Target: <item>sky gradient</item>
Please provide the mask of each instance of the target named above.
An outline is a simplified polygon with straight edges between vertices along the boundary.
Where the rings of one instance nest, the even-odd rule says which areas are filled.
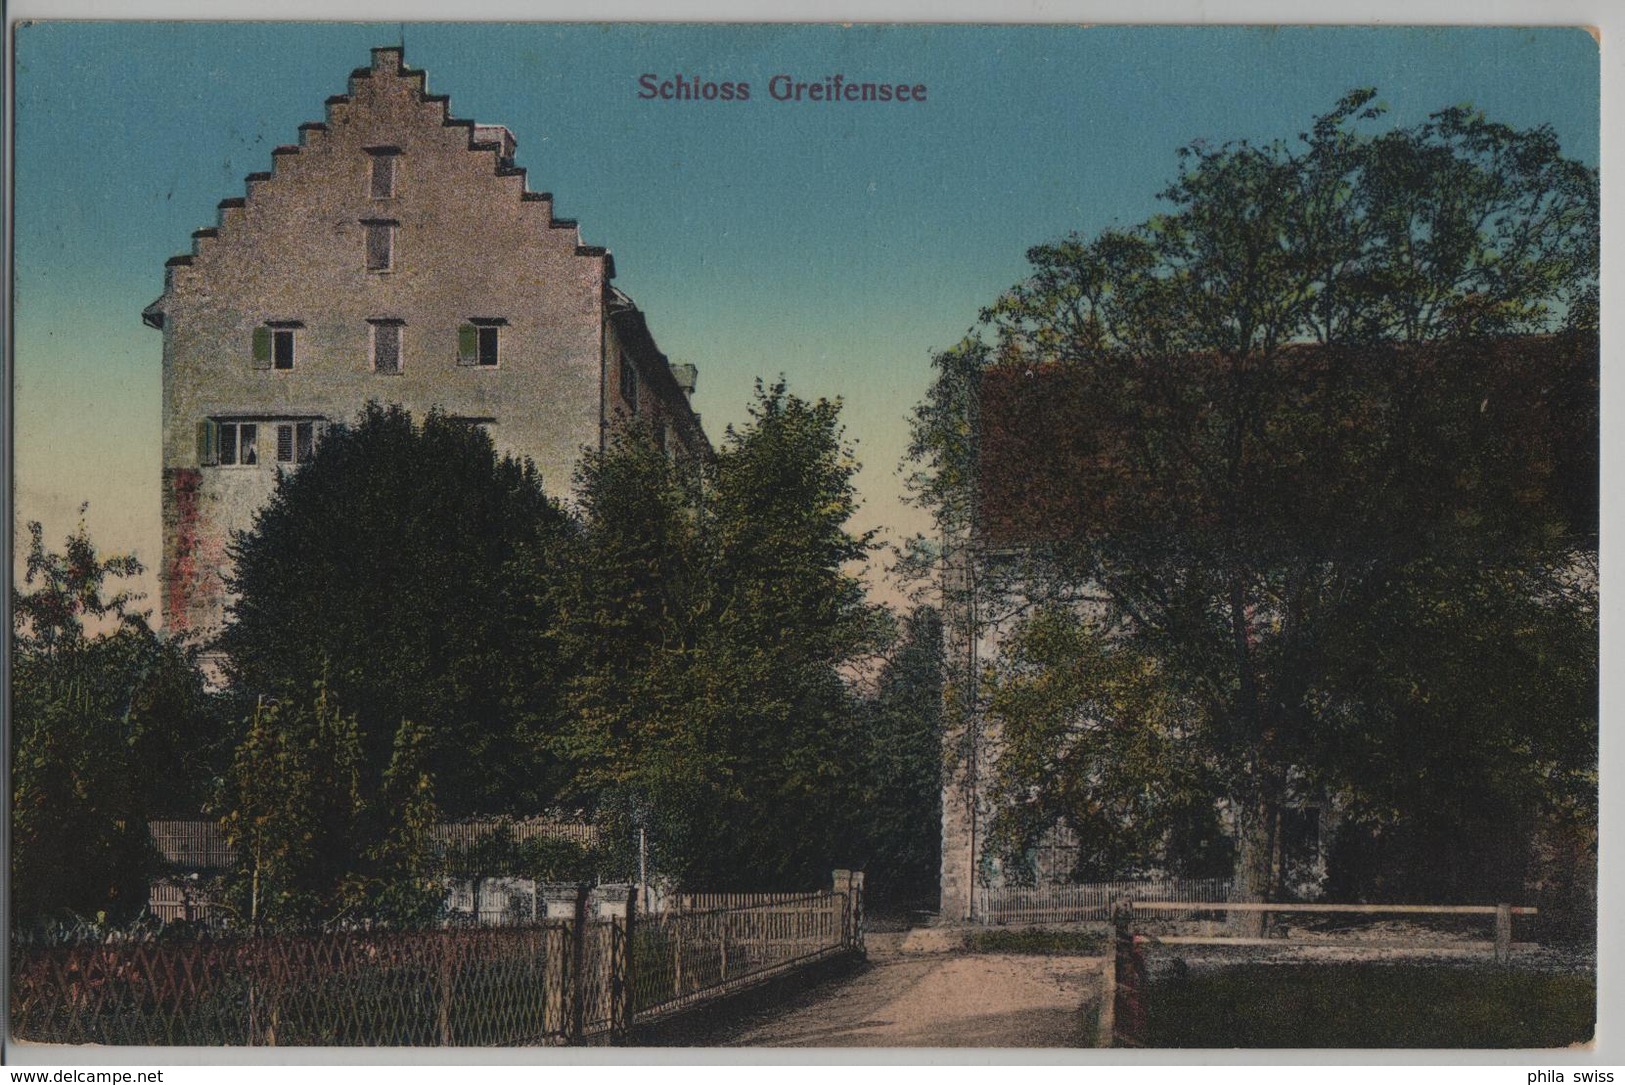
[[[270,168],[272,148],[291,142],[376,46],[404,43],[408,66],[427,70],[430,93],[450,94],[452,115],[511,128],[532,189],[554,192],[558,216],[579,219],[583,241],[614,252],[619,286],[637,300],[667,355],[700,367],[696,404],[714,441],[745,416],[754,379],[784,376],[798,395],[843,397],[847,427],[864,464],[859,528],[884,527],[893,539],[929,527],[925,515],[900,503],[907,414],[928,386],[931,354],[960,340],[981,308],[1021,277],[1028,247],[1066,234],[1134,224],[1159,211],[1157,195],[1176,174],[1176,148],[1197,139],[1291,140],[1351,87],[1376,86],[1394,124],[1411,124],[1443,106],[1468,102],[1517,127],[1551,124],[1566,154],[1595,166],[1600,154],[1597,44],[1582,30],[1516,29],[934,27],[39,23],[19,29],[16,56],[14,463],[18,523],[42,519],[53,542],[72,528],[81,501],[97,544],[158,563],[161,334],[141,325],[139,311],[161,293],[163,261],[189,248],[192,230],[215,224],[218,200],[243,194],[245,174]],[[777,103],[766,92],[774,74],[809,80],[834,75],[929,86],[926,102],[888,105]],[[751,102],[660,102],[637,97],[643,73],[751,83]]]

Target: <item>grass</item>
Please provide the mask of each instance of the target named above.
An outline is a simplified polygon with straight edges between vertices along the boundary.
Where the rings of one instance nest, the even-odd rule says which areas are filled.
[[[1595,978],[1589,975],[1523,973],[1497,968],[1460,969],[1422,966],[1345,964],[1341,965],[1242,965],[1170,978],[1153,983],[1149,995],[1149,1046],[1193,1048],[1551,1048],[1591,1040],[1595,1027]]]
[[[969,933],[965,939],[965,948],[973,952],[1048,955],[1102,955],[1106,950],[1107,940],[1104,935],[1086,932],[1036,929],[1028,930],[1012,930],[996,929]]]

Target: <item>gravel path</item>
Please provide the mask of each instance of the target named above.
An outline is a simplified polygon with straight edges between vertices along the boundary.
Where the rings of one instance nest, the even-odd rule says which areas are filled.
[[[1094,1001],[1100,989],[1100,960],[1083,957],[948,953],[906,954],[901,951],[902,934],[869,936],[869,965],[860,973],[806,992],[790,1003],[740,1022],[709,1042],[725,1046],[812,1047],[1093,1047]]]

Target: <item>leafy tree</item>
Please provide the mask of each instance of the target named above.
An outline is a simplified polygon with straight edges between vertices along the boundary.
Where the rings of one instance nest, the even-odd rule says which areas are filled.
[[[258,698],[218,802],[222,827],[238,858],[226,888],[240,922],[251,929],[306,929],[337,923],[378,921],[412,927],[434,921],[444,908],[443,868],[431,834],[439,818],[434,777],[426,757],[425,729],[407,719],[396,731],[390,765],[376,785],[366,779],[358,718],[344,712],[326,682],[318,681],[306,692],[287,686],[279,696]]]
[[[443,863],[432,836],[439,817],[434,781],[427,755],[426,729],[408,720],[397,730],[390,764],[367,817],[373,840],[362,852],[369,876],[367,912],[385,921],[408,925],[421,925],[437,919],[444,908]]]
[[[310,462],[280,477],[273,497],[234,546],[233,619],[221,638],[236,688],[250,695],[323,680],[356,717],[366,787],[376,788],[389,765],[401,720],[416,721],[423,758],[436,766],[438,802],[452,816],[538,809],[548,802],[560,778],[524,722],[550,718],[559,679],[548,641],[522,632],[552,625],[550,592],[528,589],[554,567],[570,533],[567,517],[545,494],[533,466],[499,456],[480,427],[433,411],[418,425],[405,410],[369,404],[353,425],[330,432]]]
[[[864,865],[871,872],[867,890],[876,903],[933,903],[937,892],[940,861],[943,754],[943,647],[941,618],[935,608],[922,606],[906,614],[899,639],[886,657],[872,693],[862,697],[856,705],[863,728],[858,808],[862,811],[862,835],[869,843]]]
[[[356,717],[342,714],[335,698],[322,682],[316,684],[308,701],[291,690],[279,698],[260,698],[236,755],[223,800],[222,828],[238,857],[230,887],[239,917],[251,929],[309,926],[341,916],[360,893],[358,859],[365,848],[361,739]]]
[[[1392,637],[1381,614],[1403,599],[1415,608],[1449,607],[1483,590],[1488,569],[1525,600],[1589,590],[1562,578],[1595,542],[1594,510],[1581,495],[1595,464],[1594,345],[1598,201],[1595,171],[1564,158],[1550,129],[1512,130],[1463,107],[1444,110],[1420,125],[1375,131],[1374,91],[1355,91],[1293,144],[1193,146],[1182,151],[1180,176],[1163,194],[1172,209],[1138,227],[1036,247],[1032,273],[982,315],[992,343],[976,338],[938,361],[943,380],[917,421],[915,447],[927,478],[920,493],[964,544],[967,506],[977,530],[1048,551],[1053,577],[1037,590],[1095,610],[1102,666],[1119,652],[1154,661],[1183,703],[1179,718],[1239,820],[1237,878],[1252,896],[1280,892],[1282,809],[1308,781],[1358,792],[1383,789],[1372,766],[1334,738],[1351,717],[1332,710],[1359,701],[1354,728],[1388,715],[1430,725],[1428,745],[1467,739],[1470,716],[1378,709],[1352,691],[1343,663],[1377,653],[1334,641],[1351,630]],[[1521,726],[1583,737],[1594,711],[1579,680],[1560,692],[1561,712],[1520,720]],[[1400,658],[1432,659],[1434,681],[1469,682],[1470,638],[1447,644],[1455,664],[1403,647]],[[1513,643],[1502,644],[1522,679],[1546,689],[1550,669]],[[1090,792],[1119,772],[1113,759],[1087,758],[1079,782]],[[1585,739],[1552,741],[1580,758],[1567,768],[1585,771]],[[1594,640],[1575,670],[1595,673]],[[970,443],[971,457],[935,458]],[[1148,717],[1134,712],[1129,732],[1143,731]]]
[[[1218,784],[1201,744],[1191,740],[1200,726],[1168,668],[1131,639],[1111,636],[1094,617],[1071,607],[1045,606],[1018,624],[989,681],[988,715],[999,725],[1001,738],[991,845],[1002,856],[1006,877],[1022,877],[1022,852],[1051,826],[1062,822],[1073,829],[1082,845],[1074,873],[1087,880],[1103,880],[1169,867],[1194,877],[1212,876],[1214,861],[1229,866],[1213,800]]]
[[[859,583],[845,568],[867,554],[869,542],[845,531],[856,500],[851,480],[857,466],[840,437],[837,403],[800,401],[781,384],[759,388],[748,427],[729,433],[713,465],[669,461],[648,435],[631,428],[605,452],[588,456],[576,485],[585,522],[579,563],[559,610],[572,667],[567,722],[558,749],[578,766],[577,789],[652,830],[659,868],[692,884],[721,889],[748,882],[805,886],[838,862],[858,760],[858,736],[841,668],[871,644],[874,625]]]
[[[156,860],[145,823],[151,816],[196,814],[216,768],[221,738],[218,714],[188,653],[157,638],[133,608],[139,598],[128,590],[112,590],[111,581],[137,575],[142,567],[132,556],[100,556],[82,520],[59,554],[46,548],[40,523],[31,523],[22,589],[13,593],[12,712],[12,903],[18,926],[74,917],[121,921],[138,913],[146,904],[146,878]]]

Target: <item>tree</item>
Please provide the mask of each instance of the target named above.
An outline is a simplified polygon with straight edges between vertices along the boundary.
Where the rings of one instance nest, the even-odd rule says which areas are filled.
[[[863,864],[872,873],[867,891],[876,903],[911,904],[934,900],[938,888],[943,762],[943,646],[941,618],[934,607],[920,606],[905,614],[900,634],[884,660],[872,692],[858,699],[862,756],[857,804],[862,813],[861,835],[868,843]]]
[[[577,487],[584,518],[583,543],[562,614],[574,672],[560,751],[578,765],[577,790],[652,828],[661,869],[708,889],[768,883],[803,887],[839,862],[843,831],[856,816],[847,799],[856,780],[859,739],[841,669],[873,643],[874,624],[859,583],[845,567],[866,557],[870,542],[845,530],[857,500],[851,481],[857,466],[840,436],[838,403],[801,401],[780,384],[759,388],[748,426],[728,436],[701,484],[690,465],[668,460],[648,435],[634,429],[584,463]]]
[[[236,688],[251,696],[323,680],[356,717],[366,786],[376,788],[389,765],[402,720],[416,721],[425,760],[437,766],[439,802],[450,815],[535,811],[550,801],[560,776],[535,737],[521,732],[522,723],[550,717],[559,679],[547,641],[522,632],[552,625],[551,593],[530,588],[554,568],[570,534],[568,518],[545,494],[532,465],[497,456],[489,437],[476,425],[433,411],[418,425],[405,410],[372,404],[349,426],[330,432],[310,462],[282,476],[251,531],[235,540],[232,621],[220,638]]]
[[[1131,638],[1115,637],[1099,626],[1099,617],[1063,605],[1043,606],[1018,623],[988,682],[988,711],[1001,735],[991,845],[1008,877],[1023,878],[1023,852],[1052,825],[1064,822],[1082,842],[1073,873],[1088,880],[1108,880],[1172,867],[1178,873],[1201,877],[1224,873],[1232,856],[1224,845],[1213,800],[1218,784],[1201,743],[1190,741],[1200,728],[1168,667]]]
[[[149,816],[196,814],[216,768],[223,729],[189,654],[158,639],[134,608],[139,598],[128,590],[113,590],[110,582],[139,574],[141,566],[132,555],[100,556],[82,519],[60,553],[46,549],[41,524],[32,522],[22,590],[13,593],[12,714],[12,912],[19,927],[70,918],[123,921],[146,906],[146,878],[157,860],[148,833]]]
[[[377,784],[367,781],[357,716],[345,713],[325,681],[317,681],[307,691],[286,686],[277,697],[260,697],[247,726],[220,798],[220,823],[238,858],[226,888],[239,920],[251,930],[308,929],[333,923],[382,921],[412,926],[436,920],[445,902],[431,830],[438,819],[433,776],[425,755],[425,729],[406,719],[396,731],[389,766]]]
[[[1444,110],[1420,125],[1375,131],[1374,91],[1354,91],[1293,144],[1193,146],[1182,151],[1180,176],[1163,194],[1172,210],[1136,227],[1031,250],[1032,274],[982,314],[987,333],[953,353],[976,361],[965,412],[920,414],[916,449],[945,448],[944,433],[975,432],[975,465],[957,491],[974,509],[977,529],[1053,556],[1047,592],[1095,606],[1102,664],[1120,650],[1154,662],[1181,699],[1186,739],[1202,749],[1218,793],[1237,814],[1238,883],[1251,897],[1280,893],[1282,811],[1307,784],[1368,789],[1373,767],[1333,739],[1351,692],[1339,662],[1371,653],[1332,645],[1341,630],[1383,636],[1382,612],[1400,598],[1446,606],[1481,589],[1488,568],[1528,600],[1588,590],[1563,578],[1596,539],[1581,493],[1595,462],[1594,344],[1598,201],[1595,171],[1564,158],[1550,129],[1512,130],[1463,107]],[[1522,726],[1583,735],[1593,711],[1579,683],[1566,689],[1561,713],[1521,721]],[[1529,654],[1510,650],[1530,682],[1547,679]],[[1437,662],[1436,680],[1470,681],[1467,668]],[[1434,727],[1430,743],[1464,738],[1465,719],[1453,732]],[[1473,642],[1461,638],[1448,648],[1462,662]],[[939,510],[952,510],[928,485],[921,494]],[[1595,671],[1595,641],[1577,670]],[[1357,727],[1381,715],[1363,702]],[[1115,771],[1109,759],[1090,768],[1105,779]],[[939,361],[944,377],[965,367]]]
[[[222,828],[238,857],[230,888],[240,920],[253,931],[282,926],[309,926],[341,915],[358,894],[357,858],[363,850],[362,748],[355,716],[344,716],[326,685],[317,682],[308,701],[291,688],[280,698],[260,698],[236,755],[223,801]]]

